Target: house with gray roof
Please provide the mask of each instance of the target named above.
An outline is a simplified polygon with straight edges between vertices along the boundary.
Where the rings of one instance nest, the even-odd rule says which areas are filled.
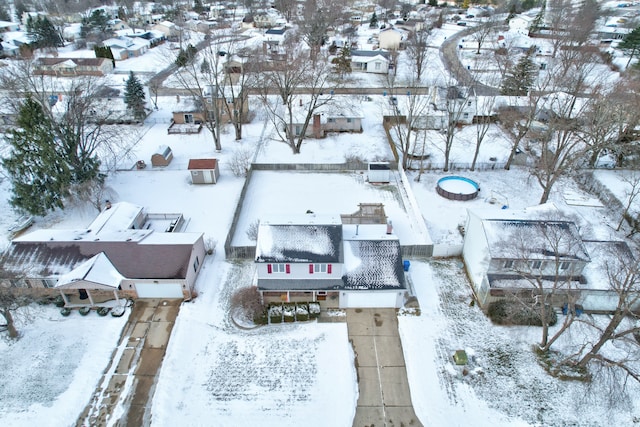
[[[143,208],[126,202],[108,205],[86,229],[41,229],[14,239],[3,255],[0,268],[6,273],[5,285],[19,287],[42,288],[56,288],[62,278],[77,277],[78,271],[86,269],[88,261],[97,255],[103,254],[122,278],[116,289],[138,298],[190,298],[205,255],[205,250],[202,233],[179,232],[184,221],[181,214],[156,214],[144,212]],[[94,279],[93,283],[106,284]],[[113,277],[112,271],[105,280]]]
[[[285,301],[291,302],[318,301],[327,308],[374,307],[403,307],[406,289],[399,239],[386,224],[343,224],[339,215],[318,215],[310,213],[302,215],[264,218],[259,224],[255,259],[257,275],[257,286],[265,303]]]

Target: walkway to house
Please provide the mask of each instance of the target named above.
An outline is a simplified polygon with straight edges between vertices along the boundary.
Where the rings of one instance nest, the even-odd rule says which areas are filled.
[[[106,370],[104,375],[90,402],[78,419],[77,426],[105,426],[109,425],[126,426],[150,426],[151,401],[159,372],[166,349],[182,300],[145,299],[136,301],[128,321],[123,330],[118,347],[114,351],[111,364]],[[116,410],[120,404],[122,411]],[[112,417],[121,417],[113,420]]]
[[[415,414],[412,404],[403,352],[399,335],[397,318],[395,309],[348,309],[346,318],[349,339],[353,346],[356,357],[355,363],[358,377],[359,395],[353,427],[374,426],[378,427],[405,426],[418,427],[422,425]]]

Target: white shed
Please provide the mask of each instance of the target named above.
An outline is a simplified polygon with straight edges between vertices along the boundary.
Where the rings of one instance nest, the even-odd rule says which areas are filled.
[[[368,181],[371,183],[386,183],[390,182],[390,166],[389,162],[373,162],[368,164]]]

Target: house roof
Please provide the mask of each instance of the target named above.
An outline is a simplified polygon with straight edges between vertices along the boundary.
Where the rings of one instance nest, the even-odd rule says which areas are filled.
[[[190,258],[195,242],[203,237],[201,233],[156,233],[146,230],[152,236],[156,238],[148,242],[129,240],[92,240],[40,241],[28,240],[20,241],[14,240],[5,253],[5,258],[2,266],[4,270],[17,276],[26,274],[30,277],[51,277],[66,274],[94,256],[102,252],[110,259],[116,269],[126,277],[134,279],[185,279],[188,271]],[[156,239],[161,236],[172,237],[171,234],[182,235],[182,241],[170,239]],[[190,235],[189,242],[184,235]]]
[[[68,273],[61,275],[55,287],[60,288],[75,288],[75,284],[85,289],[86,284],[78,284],[78,282],[89,282],[96,285],[97,288],[108,289],[117,289],[124,278],[113,265],[107,256],[101,252],[83,263]]]
[[[384,224],[363,224],[359,225],[345,225],[343,229],[344,247],[344,289],[364,290],[369,289],[404,289],[405,283],[400,244],[396,235],[386,233],[388,227]]]
[[[482,223],[489,250],[492,258],[514,258],[514,249],[516,245],[526,239],[526,253],[516,254],[530,260],[558,259],[571,261],[578,260],[589,262],[590,258],[577,229],[576,225],[570,221],[544,220],[510,220],[497,219],[493,220],[483,220]]]
[[[286,28],[271,28],[266,31],[265,34],[272,35],[282,35],[286,32]]]
[[[608,290],[612,289],[611,279],[608,275],[608,271],[614,274],[623,273],[630,273],[632,269],[637,268],[637,262],[629,246],[624,241],[584,241],[585,245],[593,261],[586,265],[582,273],[587,282],[586,288],[591,289]]]
[[[38,59],[38,64],[46,66],[52,66],[64,64],[65,67],[74,66],[100,66],[106,61],[111,61],[110,59],[104,58],[57,58],[43,57]]]
[[[256,262],[294,262],[305,263],[312,262],[321,263],[342,262],[343,257],[342,248],[342,226],[339,216],[325,216],[313,214],[305,214],[294,216],[268,218],[261,220],[258,230],[258,235],[256,247]]]
[[[97,235],[102,231],[112,230],[110,231],[119,230],[117,231],[130,229],[138,215],[143,211],[143,207],[127,202],[119,202],[117,203],[113,203],[109,209],[104,209],[86,229]]]
[[[217,159],[213,158],[209,159],[190,159],[188,165],[188,170],[209,170],[216,169],[217,163]]]
[[[380,56],[386,60],[388,60],[389,56],[389,52],[380,50],[352,50],[351,53],[351,57],[366,58],[374,58]]]

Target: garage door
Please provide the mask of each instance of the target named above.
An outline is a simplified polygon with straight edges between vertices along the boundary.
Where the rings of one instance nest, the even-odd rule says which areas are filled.
[[[342,292],[340,295],[340,308],[389,308],[396,307],[396,302],[398,298],[398,292],[393,291],[391,292]]]
[[[181,283],[137,283],[135,286],[139,298],[183,298],[182,287]]]

